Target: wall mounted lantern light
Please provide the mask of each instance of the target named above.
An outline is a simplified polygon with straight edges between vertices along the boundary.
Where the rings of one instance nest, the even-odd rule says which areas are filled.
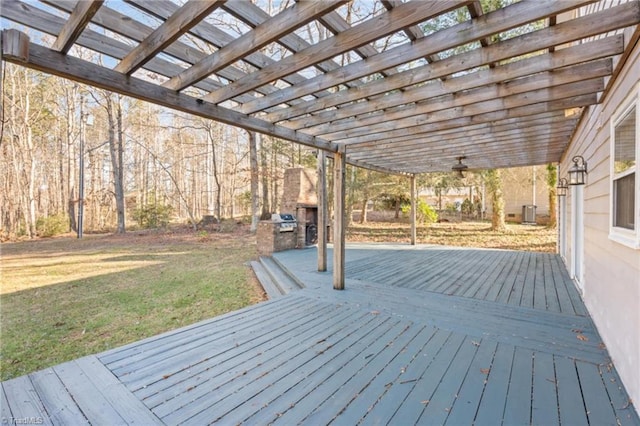
[[[557,188],[557,196],[562,197],[567,195],[568,183],[566,178],[561,178],[558,183]]]
[[[568,171],[569,175],[569,185],[584,185],[586,181],[587,169],[587,163],[582,156],[575,156],[572,160],[574,164]]]

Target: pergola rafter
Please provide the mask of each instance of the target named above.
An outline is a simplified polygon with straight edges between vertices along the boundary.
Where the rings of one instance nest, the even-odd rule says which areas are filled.
[[[267,10],[261,4],[240,0],[187,2],[128,0],[126,13],[117,2],[62,0],[44,0],[42,4],[14,0],[3,2],[2,17],[55,37],[52,50],[66,55],[74,45],[88,48],[119,61],[112,70],[124,76],[158,76],[149,82],[160,94],[162,88],[181,100],[175,108],[194,101],[200,115],[208,107],[209,117],[256,130],[269,128],[271,134],[311,146],[332,151],[347,145],[346,160],[366,167],[411,173],[433,171],[410,142],[431,138],[448,140],[448,130],[510,119],[527,127],[527,117],[597,103],[609,76],[615,74],[615,59],[624,52],[625,38],[619,30],[639,24],[640,4],[635,0],[579,17],[573,11],[595,0],[525,0],[497,10],[484,10],[478,0],[410,1],[383,0],[373,8],[373,1],[355,0],[354,8],[377,10],[376,15],[351,25],[342,0],[328,2],[301,0],[282,10]],[[214,23],[236,21],[249,30],[234,34]],[[492,158],[494,165],[513,164],[508,150]],[[62,60],[49,64],[25,64],[56,74]],[[274,42],[285,50],[276,58],[260,48]],[[434,32],[429,22],[451,12],[446,25]],[[517,149],[539,149],[546,141],[525,145],[516,138],[511,141]],[[87,76],[74,67],[65,71],[66,77],[79,80]],[[478,167],[475,156],[482,157],[483,149],[479,148],[465,160],[472,167]],[[157,26],[129,11],[133,8],[156,18]],[[115,83],[113,89],[135,96],[142,95]],[[388,36],[395,38],[387,50],[378,50]],[[380,160],[375,147],[384,147],[386,159]],[[330,34],[325,40],[318,39],[320,27]],[[351,63],[340,63],[339,56],[350,58]],[[69,15],[52,14],[51,7]],[[489,130],[487,137],[503,138]],[[185,37],[192,37],[200,42],[190,43]],[[206,19],[215,12],[216,21]],[[110,32],[125,38],[112,38]]]

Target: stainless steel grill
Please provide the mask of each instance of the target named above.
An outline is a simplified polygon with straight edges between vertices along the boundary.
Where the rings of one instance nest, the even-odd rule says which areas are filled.
[[[295,218],[292,214],[284,213],[279,214],[275,213],[272,216],[272,221],[280,224],[279,232],[293,232],[297,226],[297,222]]]

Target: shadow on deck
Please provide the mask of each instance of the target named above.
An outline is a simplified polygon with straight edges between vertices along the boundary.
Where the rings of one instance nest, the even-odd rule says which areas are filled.
[[[273,260],[306,287],[251,307],[100,354],[87,357],[2,383],[2,419],[38,419],[55,424],[208,424],[360,424],[497,424],[640,425],[638,418],[574,286],[555,255],[504,251],[379,245],[348,246],[346,291],[331,291],[331,273],[316,273],[316,250],[301,250],[277,253]]]

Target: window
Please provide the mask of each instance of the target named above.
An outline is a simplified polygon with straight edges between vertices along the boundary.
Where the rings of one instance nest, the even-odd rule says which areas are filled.
[[[640,143],[638,124],[639,107],[637,95],[631,104],[627,104],[625,109],[615,116],[612,125],[612,161],[611,174],[612,186],[611,209],[611,227],[610,238],[616,241],[636,249],[640,248],[640,236],[638,218],[640,210],[638,204],[640,200],[638,196],[638,171],[637,160]]]

